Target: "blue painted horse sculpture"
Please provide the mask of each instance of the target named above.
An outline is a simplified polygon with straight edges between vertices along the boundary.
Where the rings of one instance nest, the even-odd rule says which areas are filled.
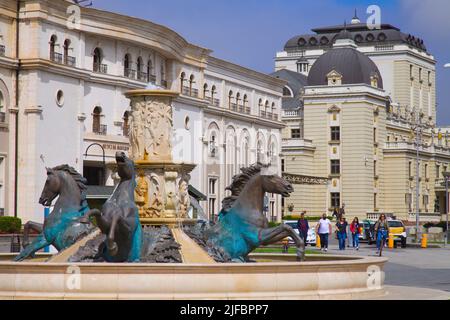
[[[263,213],[263,206],[265,193],[273,193],[288,197],[293,192],[293,188],[290,183],[278,176],[264,173],[269,167],[259,163],[248,168],[241,168],[241,174],[234,176],[232,183],[227,189],[231,191],[232,195],[224,199],[222,203],[223,207],[219,215],[217,223],[205,231],[205,237],[209,245],[220,248],[231,260],[244,262],[248,260],[248,254],[257,248],[262,245],[268,245],[279,241],[287,237],[291,237],[297,245],[297,259],[303,262],[305,251],[305,243],[290,226],[283,224],[273,228],[269,228],[269,224],[267,219]]]
[[[45,206],[50,206],[57,196],[59,197],[55,204],[53,211],[46,217],[43,225],[35,222],[28,222],[24,227],[24,250],[13,260],[21,261],[29,257],[42,248],[52,245],[59,251],[64,250],[92,231],[92,227],[80,223],[79,220],[89,209],[86,199],[85,193],[87,181],[73,168],[67,165],[63,165],[51,169],[47,167],[47,179],[39,201],[39,203]],[[41,233],[30,245],[28,239],[30,230],[35,230]]]
[[[95,217],[97,226],[106,237],[105,241],[99,249],[101,257],[108,262],[139,262],[141,253],[142,241],[142,229],[139,218],[138,209],[135,203],[134,193],[136,187],[134,162],[127,157],[124,152],[116,152],[116,159],[119,175],[121,180],[111,196],[103,206],[101,211],[96,209],[89,211],[80,221],[89,225],[91,216]]]

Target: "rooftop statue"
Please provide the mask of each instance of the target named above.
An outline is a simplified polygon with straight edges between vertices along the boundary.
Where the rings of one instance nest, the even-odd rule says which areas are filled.
[[[73,168],[67,165],[62,165],[51,169],[47,167],[47,179],[39,201],[39,204],[50,207],[54,199],[59,196],[55,204],[52,212],[46,217],[43,225],[35,222],[29,222],[24,225],[24,249],[15,259],[15,261],[21,261],[31,256],[36,252],[45,247],[52,245],[59,251],[64,250],[92,231],[92,226],[81,224],[79,220],[89,209],[86,199],[85,193],[87,181]],[[28,236],[31,229],[40,232],[39,236],[29,245]]]
[[[114,191],[112,195],[103,206],[101,211],[96,209],[89,211],[80,221],[84,223],[89,223],[91,215],[96,219],[96,223],[99,228],[106,238],[100,249],[100,254],[105,261],[112,262],[136,262],[140,261],[142,241],[142,228],[139,219],[138,209],[135,203],[135,190],[136,186],[134,162],[127,157],[124,152],[116,152],[116,160],[118,168],[118,174],[121,178],[120,182]]]

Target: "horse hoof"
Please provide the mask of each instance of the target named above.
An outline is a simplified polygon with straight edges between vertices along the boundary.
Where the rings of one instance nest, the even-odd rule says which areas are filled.
[[[118,247],[116,243],[114,242],[112,242],[112,243],[108,245],[108,252],[110,256],[116,256],[118,252]]]

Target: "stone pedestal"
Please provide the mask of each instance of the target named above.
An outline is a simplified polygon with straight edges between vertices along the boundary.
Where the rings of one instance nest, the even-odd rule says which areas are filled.
[[[190,177],[189,173],[195,168],[195,164],[181,163],[175,163],[172,156],[173,124],[172,100],[178,93],[165,90],[134,90],[126,93],[126,97],[130,99],[131,103],[130,132],[130,158],[135,161],[137,175],[136,180],[137,185],[135,193],[135,200],[139,210],[139,216],[143,225],[175,225],[181,223],[196,223],[189,219],[187,214],[190,204],[188,189]]]

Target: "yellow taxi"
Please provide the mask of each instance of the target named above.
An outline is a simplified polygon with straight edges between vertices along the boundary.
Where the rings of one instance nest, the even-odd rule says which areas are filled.
[[[394,244],[395,246],[400,242],[402,248],[406,248],[407,238],[406,229],[402,221],[398,220],[388,220],[389,232],[393,234],[394,238]]]

